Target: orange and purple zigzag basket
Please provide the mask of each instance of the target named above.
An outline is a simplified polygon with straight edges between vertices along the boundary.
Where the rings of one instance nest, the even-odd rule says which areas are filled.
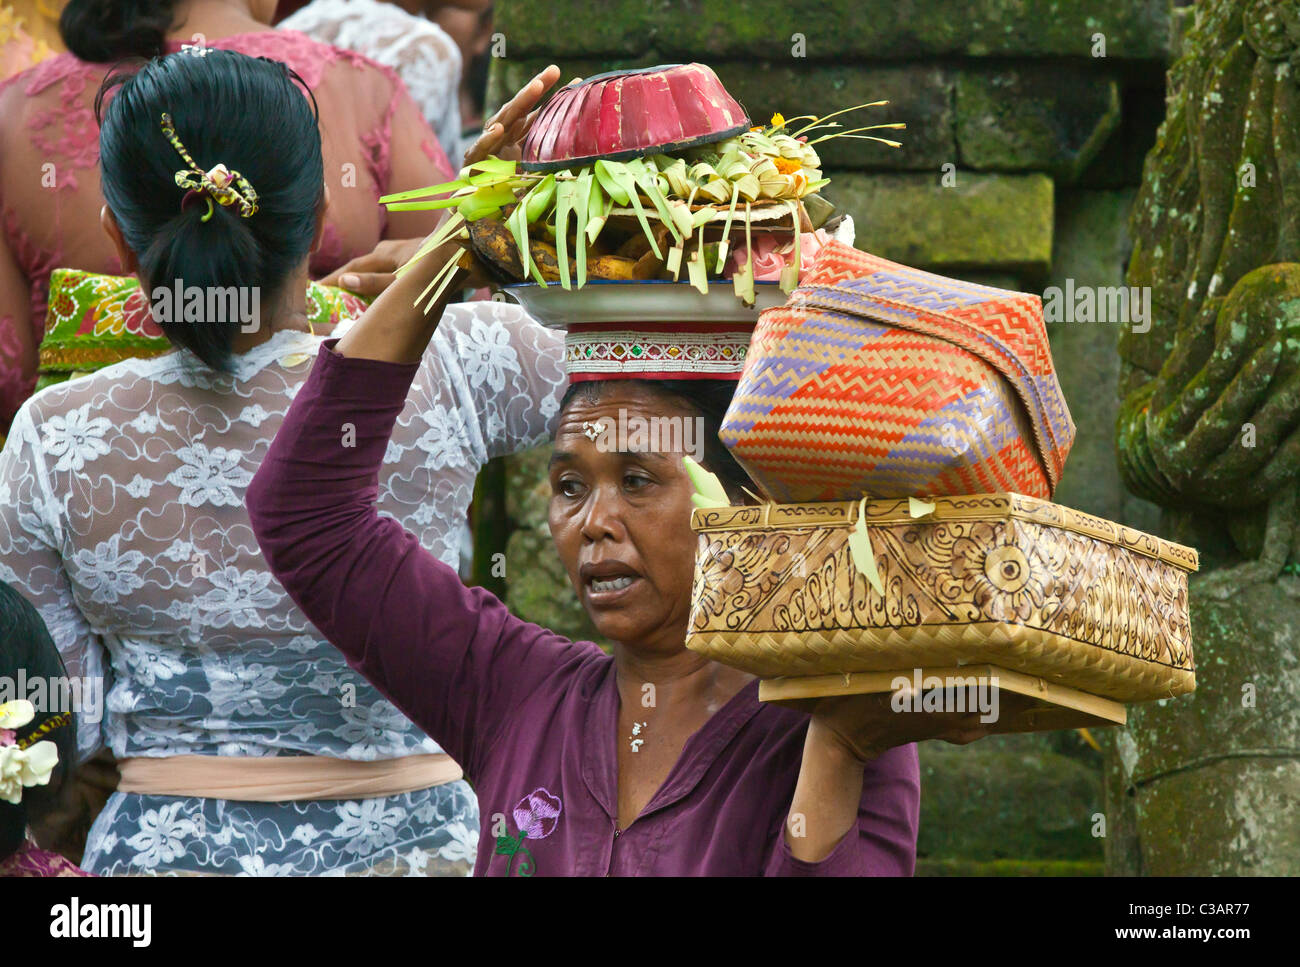
[[[1039,297],[955,280],[900,265],[836,242],[826,246],[786,304],[762,313],[720,438],[769,498],[783,502],[980,493],[1009,491],[1046,499],[1052,496],[1074,437],[1074,426],[1054,371]]]

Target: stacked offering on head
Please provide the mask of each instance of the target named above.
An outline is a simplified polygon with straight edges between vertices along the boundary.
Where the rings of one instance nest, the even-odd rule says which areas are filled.
[[[542,107],[524,143],[521,163],[490,158],[467,167],[456,181],[382,198],[391,210],[455,208],[433,246],[461,231],[536,319],[569,330],[569,369],[574,378],[694,376],[736,378],[759,310],[781,303],[818,250],[834,236],[852,242],[852,223],[819,193],[826,186],[815,144],[832,137],[861,137],[896,147],[898,143],[865,132],[905,125],[891,122],[846,130],[835,118],[855,109],[787,121],[778,113],[766,127],[756,127],[708,66],[687,63],[608,73],[569,84]]]

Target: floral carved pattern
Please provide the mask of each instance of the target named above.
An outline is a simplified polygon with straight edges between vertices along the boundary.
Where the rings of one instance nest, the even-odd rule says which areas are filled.
[[[1051,662],[1032,646],[1018,650],[1017,642],[1052,641],[1051,648],[1073,650],[1065,664],[1122,667],[1143,680],[1143,689],[1159,691],[1158,680],[1188,680],[1193,669],[1185,571],[1176,565],[1091,536],[1037,522],[1005,519],[896,522],[868,526],[868,532],[884,594],[877,593],[852,563],[846,526],[745,527],[701,532],[688,645],[713,657],[765,675],[896,668],[900,653],[925,662],[928,633],[946,650],[938,660],[1003,660],[994,649],[1005,644],[1007,664],[1044,674]]]

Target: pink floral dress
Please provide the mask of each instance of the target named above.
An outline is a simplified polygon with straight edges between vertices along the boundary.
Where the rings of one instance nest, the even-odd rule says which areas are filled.
[[[86,63],[64,52],[0,83],[0,243],[0,434],[7,428],[19,404],[34,390],[37,374],[37,352],[44,332],[50,274],[60,266],[119,276],[123,269],[99,222],[102,201],[98,168],[98,132],[92,102],[109,65]],[[310,262],[316,278],[371,250],[381,239],[421,237],[435,227],[438,212],[386,213],[376,200],[386,192],[437,183],[451,176],[451,167],[428,123],[395,72],[358,54],[334,48],[294,31],[269,30],[206,39],[206,45],[280,60],[291,66],[311,88],[319,104],[326,180],[331,197],[322,243]],[[174,40],[167,50],[179,51],[183,43]]]

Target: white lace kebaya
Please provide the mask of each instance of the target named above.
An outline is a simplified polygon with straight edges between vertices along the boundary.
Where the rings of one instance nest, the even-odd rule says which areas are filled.
[[[397,72],[454,165],[459,163],[464,151],[459,95],[462,72],[462,55],[456,43],[438,24],[382,0],[314,0],[277,24],[277,28],[301,32],[318,41],[355,52]]]
[[[105,713],[102,725],[78,721],[83,759],[105,743],[116,756],[267,756],[304,754],[371,760],[442,751],[342,661],[267,571],[244,510],[245,489],[314,361],[322,337],[285,330],[235,360],[232,374],[217,374],[184,350],[149,360],[129,360],[39,392],[22,406],[0,458],[0,574],[38,607],[73,676],[104,676]],[[373,799],[260,803],[115,793],[91,830],[83,867],[98,874],[180,871],[257,874],[468,871],[474,860],[478,822],[476,800],[463,780],[414,793]],[[542,328],[512,304],[476,301],[449,307],[424,358],[388,449],[378,487],[378,505],[453,568],[476,474],[486,460],[548,439],[564,388],[561,333]]]

